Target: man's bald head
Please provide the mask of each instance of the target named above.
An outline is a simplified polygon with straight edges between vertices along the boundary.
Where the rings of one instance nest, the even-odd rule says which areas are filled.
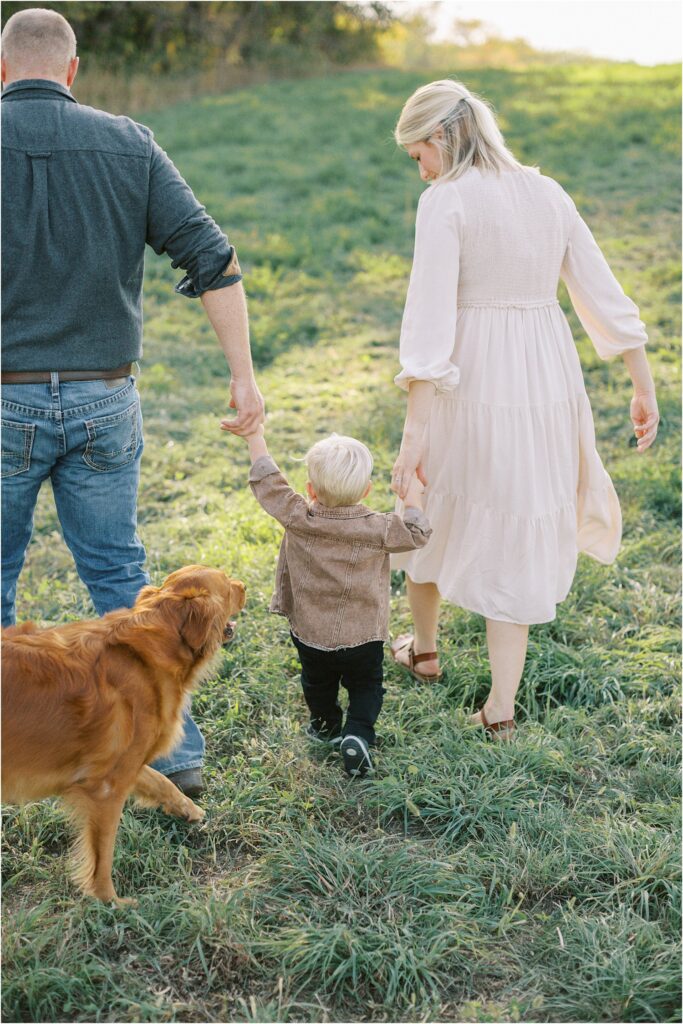
[[[76,50],[76,37],[68,21],[56,11],[40,8],[33,8],[17,12],[9,18],[2,32],[2,48],[3,82],[29,78],[45,78],[58,81],[71,86],[77,65]]]

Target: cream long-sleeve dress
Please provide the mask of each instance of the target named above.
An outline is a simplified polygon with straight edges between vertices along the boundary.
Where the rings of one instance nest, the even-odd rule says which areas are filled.
[[[434,533],[423,550],[392,557],[392,568],[404,569],[415,583],[434,582],[445,599],[491,619],[528,624],[550,621],[572,585],[579,550],[606,564],[615,560],[621,541],[621,515],[617,495],[597,453],[592,414],[574,341],[556,296],[559,278],[566,283],[576,313],[600,356],[605,359],[646,343],[647,337],[636,306],[624,293],[570,197],[557,182],[529,168],[487,174],[473,167],[454,182],[438,182],[424,191],[418,206],[414,258],[401,332],[399,386],[406,390],[412,380],[431,380],[437,390],[425,436],[426,512]]]

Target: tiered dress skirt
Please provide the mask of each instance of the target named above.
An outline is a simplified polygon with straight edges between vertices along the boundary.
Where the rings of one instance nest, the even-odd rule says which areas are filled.
[[[444,599],[491,619],[526,624],[550,622],[571,588],[579,550],[606,564],[614,560],[621,544],[621,516],[617,494],[596,450],[593,418],[572,333],[559,303],[554,300],[513,304],[465,303],[459,308],[453,361],[461,372],[457,390],[437,393],[425,437],[425,511],[434,532],[427,546],[419,551],[392,556],[392,568],[404,569],[414,582],[434,582]]]

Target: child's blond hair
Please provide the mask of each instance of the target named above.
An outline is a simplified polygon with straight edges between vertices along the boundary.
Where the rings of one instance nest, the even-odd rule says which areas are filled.
[[[373,468],[373,459],[369,449],[361,442],[349,436],[334,434],[315,443],[309,450],[304,458],[308,471],[311,484],[319,501],[325,506],[332,507],[352,505],[358,503],[364,495],[369,484]]]

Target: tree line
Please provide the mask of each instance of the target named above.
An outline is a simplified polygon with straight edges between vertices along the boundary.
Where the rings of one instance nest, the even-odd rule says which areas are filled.
[[[88,0],[21,2],[6,1],[2,6],[2,24],[18,10],[39,6],[57,10],[70,22],[77,36],[79,52],[103,61],[112,69],[132,66],[142,59],[151,71],[165,73],[196,68],[207,69],[218,63],[251,66],[267,61],[270,65],[306,59],[342,65],[372,59],[376,56],[379,36],[394,19],[387,5],[379,0],[364,4],[339,0],[302,2],[285,0],[256,0],[252,2],[227,2],[223,0],[180,0],[173,2],[138,0],[134,2],[92,2]]]

